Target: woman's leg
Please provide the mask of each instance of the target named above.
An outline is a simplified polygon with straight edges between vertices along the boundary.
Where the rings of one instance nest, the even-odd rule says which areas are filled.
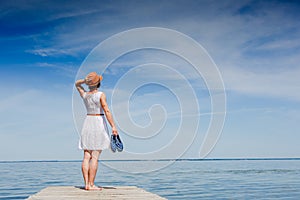
[[[100,189],[95,186],[94,187],[94,183],[98,167],[98,159],[101,152],[101,150],[93,150],[95,151],[91,151],[91,158],[89,168],[89,175],[88,180],[89,186],[93,189]]]
[[[85,189],[88,190],[89,188],[89,166],[90,168],[89,164],[92,156],[91,151],[85,150],[84,151],[84,157],[82,163],[82,172],[85,184]]]

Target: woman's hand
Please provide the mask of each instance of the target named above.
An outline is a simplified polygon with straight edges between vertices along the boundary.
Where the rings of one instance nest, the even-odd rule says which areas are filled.
[[[112,127],[112,134],[116,136],[118,135],[118,132],[116,128],[114,127]]]
[[[76,85],[80,85],[86,83],[86,80],[84,79],[80,79],[76,81]]]

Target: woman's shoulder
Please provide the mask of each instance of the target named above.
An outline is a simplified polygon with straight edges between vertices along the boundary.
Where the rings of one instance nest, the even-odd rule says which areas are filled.
[[[106,96],[104,92],[100,91],[97,93],[99,94],[99,98],[103,98],[104,97],[105,99]]]
[[[97,97],[98,95],[100,99],[101,95],[102,97],[104,93],[105,96],[104,92],[100,91],[98,91],[97,93]]]
[[[97,93],[101,95],[102,94],[106,94],[102,91],[98,91]]]

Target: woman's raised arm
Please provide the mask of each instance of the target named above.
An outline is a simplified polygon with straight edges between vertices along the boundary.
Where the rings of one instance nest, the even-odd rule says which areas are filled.
[[[79,79],[81,80],[77,80],[75,84],[76,87],[81,96],[82,97],[85,91],[83,87],[82,86],[83,83],[84,85],[85,81],[84,79]]]

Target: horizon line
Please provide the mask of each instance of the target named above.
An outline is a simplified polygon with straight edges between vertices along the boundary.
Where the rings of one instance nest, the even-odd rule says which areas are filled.
[[[108,159],[103,159],[105,160],[99,159],[100,162],[131,162],[150,161],[229,161],[254,160],[281,160],[300,160],[300,157],[266,157],[262,158],[182,158],[176,159],[172,158],[166,159],[114,159],[116,160]],[[40,162],[80,162],[83,160],[0,160],[0,163],[13,163]]]

